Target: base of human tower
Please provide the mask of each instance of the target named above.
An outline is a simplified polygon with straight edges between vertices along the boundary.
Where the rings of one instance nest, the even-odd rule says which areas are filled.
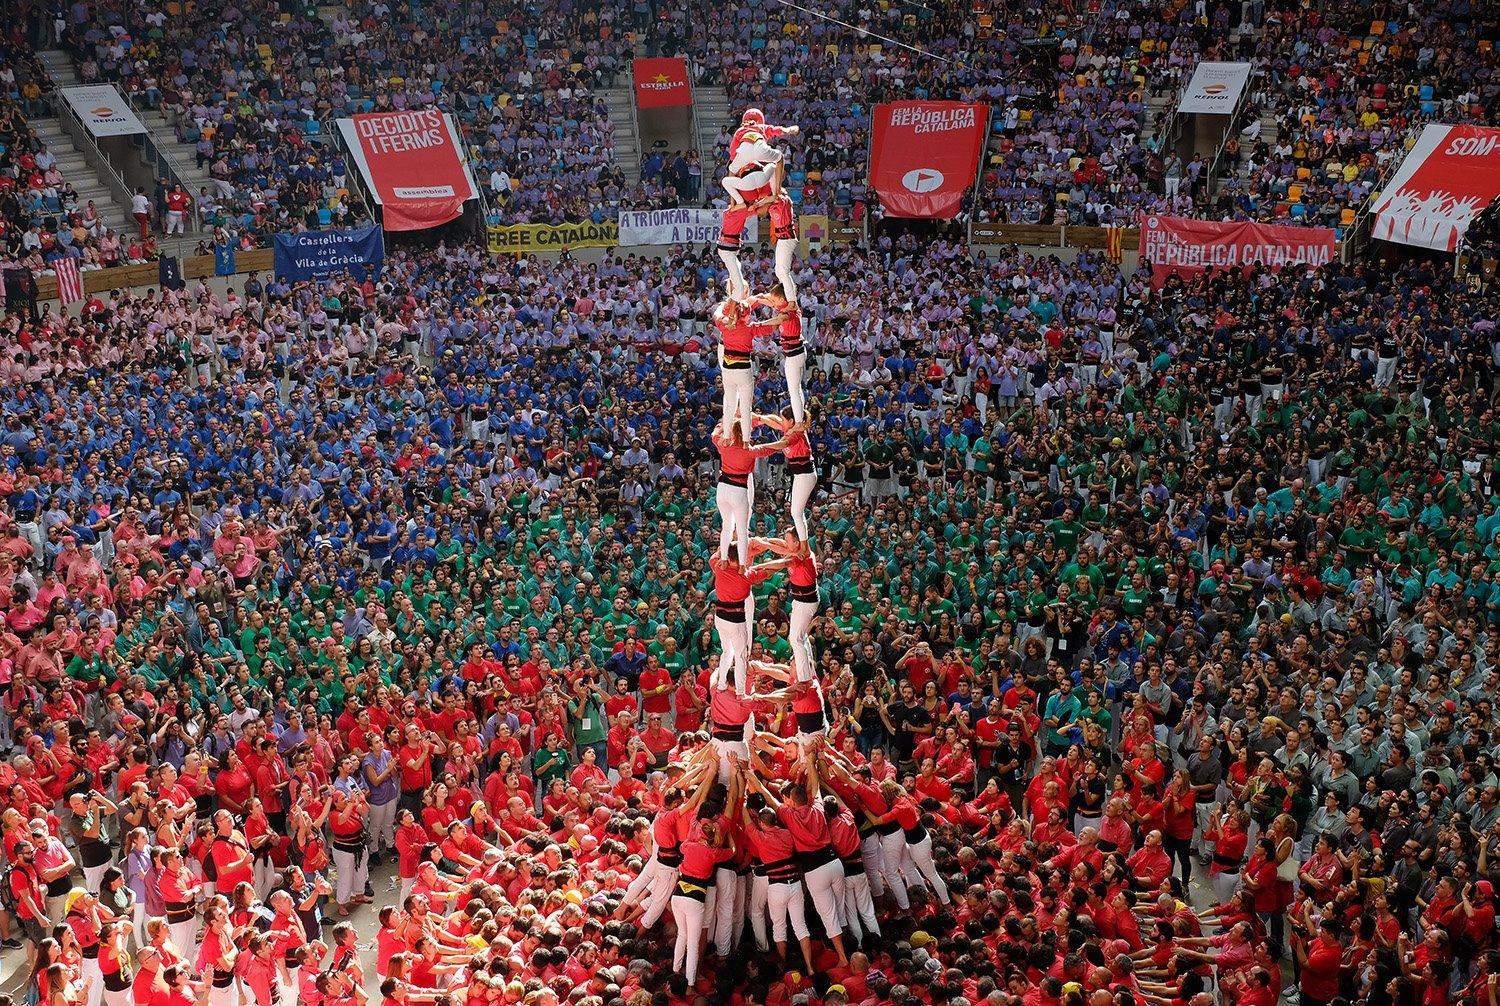
[[[750,686],[736,701],[755,710],[736,736],[717,720],[710,734],[693,737],[670,768],[652,831],[654,851],[616,914],[651,934],[669,913],[676,929],[670,940],[674,970],[687,986],[740,990],[748,974],[765,974],[769,983],[837,983],[841,977],[870,971],[870,955],[889,944],[876,911],[877,899],[891,905],[890,923],[902,937],[918,927],[915,918],[932,899],[947,905],[949,893],[933,863],[931,842],[914,801],[897,782],[873,783],[868,767],[857,766],[824,742],[822,730],[784,735],[789,703],[816,690],[816,682],[792,682],[790,667],[752,660]],[[731,684],[719,691],[736,695]]]

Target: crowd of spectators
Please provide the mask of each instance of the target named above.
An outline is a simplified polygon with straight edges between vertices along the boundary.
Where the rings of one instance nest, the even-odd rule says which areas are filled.
[[[802,209],[855,219],[871,209],[864,173],[871,109],[879,101],[924,97],[984,100],[992,105],[992,130],[973,209],[980,222],[1126,224],[1144,209],[1347,225],[1421,121],[1491,121],[1495,104],[1494,12],[1464,0],[1419,10],[1381,0],[1357,5],[1113,0],[1051,11],[1017,5],[836,3],[814,18],[790,7],[617,7],[591,2],[567,3],[539,24],[523,4],[478,9],[456,3],[366,0],[328,20],[266,0],[237,6],[226,25],[109,0],[70,6],[66,19],[84,79],[106,78],[167,108],[213,178],[208,218],[253,238],[275,229],[345,222],[363,211],[325,129],[331,118],[373,109],[437,106],[458,115],[498,222],[552,222],[600,219],[620,208],[713,200],[716,187],[644,163],[641,183],[630,185],[614,160],[611,120],[597,88],[619,85],[632,55],[683,51],[701,83],[725,85],[735,108],[756,103],[774,120],[800,123],[787,188]],[[1209,158],[1183,158],[1160,146],[1175,94],[1200,59],[1250,59],[1256,64],[1255,101],[1219,168],[1224,185],[1208,185]],[[713,177],[724,169],[725,141],[698,155]],[[1258,135],[1261,112],[1278,123],[1275,139]]]
[[[812,976],[746,946],[688,990],[661,965],[662,937],[613,919],[623,889],[651,850],[648,824],[673,761],[700,741],[709,663],[716,373],[709,314],[719,283],[713,254],[578,261],[495,260],[467,246],[393,253],[379,281],[289,285],[253,277],[233,291],[98,295],[77,319],[5,317],[0,558],[4,696],[8,934],[33,946],[45,1002],[84,1003],[92,963],[135,959],[137,995],[217,976],[268,1006],[278,980],[309,1001],[363,1002],[365,983],[391,1001],[678,1002],[1077,1004],[1271,1002],[1294,981],[1304,1004],[1485,1002],[1498,975],[1492,882],[1500,878],[1500,785],[1494,769],[1500,609],[1500,484],[1494,467],[1498,303],[1424,262],[1150,283],[1086,252],[1073,262],[885,240],[870,249],[837,248],[803,263],[813,450],[824,486],[812,513],[825,613],[813,630],[835,749],[918,795],[953,904],[918,897],[845,965],[820,949]],[[762,586],[756,637],[772,660],[786,655],[786,585]],[[341,918],[371,897],[383,906],[373,965]],[[364,885],[369,858],[393,854],[404,900]],[[776,463],[757,475],[762,500],[786,491]]]
[[[1336,228],[1349,226],[1384,176],[1394,168],[1425,122],[1494,124],[1500,61],[1493,44],[1497,16],[1494,10],[1460,0],[1433,5],[1364,4],[1351,13],[1347,8],[1273,10],[1257,39],[1251,57],[1256,68],[1255,95],[1245,132],[1236,138],[1232,169],[1238,175],[1220,191],[1215,208],[1220,214],[1272,222],[1299,222]],[[1261,118],[1269,118],[1275,124],[1275,138],[1261,135]]]
[[[167,15],[136,5],[93,0],[71,6],[68,19],[84,80],[107,79],[169,112],[180,140],[193,146],[214,182],[212,218],[235,232],[260,237],[275,230],[348,223],[364,211],[340,152],[329,136],[332,119],[362,112],[435,106],[454,114],[461,123],[476,177],[488,180],[493,209],[504,222],[582,221],[616,209],[629,192],[613,156],[612,125],[596,88],[616,75],[622,59],[613,10],[598,4],[564,4],[541,24],[527,5],[475,7],[456,3],[360,2],[326,21],[314,11],[261,0],[236,6],[229,21]]]
[[[29,118],[45,112],[41,96],[49,78],[21,31],[25,25],[13,25],[0,43],[0,254],[5,260],[38,272],[50,269],[52,261],[65,257],[77,259],[82,270],[149,260],[155,253],[151,240],[114,232],[94,200],[83,200],[59,169],[56,155],[39,137]]]

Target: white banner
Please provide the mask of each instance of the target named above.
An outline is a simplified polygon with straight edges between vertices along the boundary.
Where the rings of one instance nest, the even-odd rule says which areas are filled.
[[[1179,111],[1190,113],[1231,114],[1250,78],[1252,65],[1246,62],[1199,62],[1178,106]]]
[[[90,133],[96,137],[144,134],[146,129],[114,86],[106,84],[61,87],[62,95]]]
[[[703,244],[717,242],[721,226],[722,210],[710,208],[674,208],[661,210],[621,211],[618,217],[620,246]],[[753,242],[757,239],[757,219],[752,217],[747,223],[743,236],[746,241]]]

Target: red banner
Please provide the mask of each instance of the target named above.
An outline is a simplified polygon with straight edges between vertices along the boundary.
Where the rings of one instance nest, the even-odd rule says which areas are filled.
[[[1454,252],[1471,222],[1500,195],[1500,129],[1485,126],[1428,124],[1378,198],[1372,232],[1375,238],[1448,252]]]
[[[664,57],[660,58],[638,58],[633,61],[633,74],[637,108],[649,108],[692,105],[693,101],[686,62],[682,57]]]
[[[450,116],[434,109],[410,111],[365,113],[337,122],[368,186],[383,209],[383,228],[388,231],[406,231],[430,228],[460,217],[464,202],[478,196],[468,171],[456,127]]]
[[[1151,264],[1153,285],[1160,287],[1170,275],[1188,277],[1208,270],[1231,269],[1265,266],[1275,269],[1294,266],[1314,268],[1327,264],[1338,253],[1334,229],[1325,228],[1265,225],[1252,222],[1219,222],[1148,214],[1143,217],[1140,246],[1142,259]]]
[[[910,101],[876,105],[871,150],[870,180],[888,217],[953,219],[960,212],[965,192],[974,181],[988,117],[987,104],[941,101]]]

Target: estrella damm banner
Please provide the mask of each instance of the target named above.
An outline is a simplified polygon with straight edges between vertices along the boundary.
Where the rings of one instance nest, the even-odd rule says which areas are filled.
[[[541,251],[557,251],[585,247],[612,247],[617,245],[619,234],[617,222],[612,220],[600,223],[561,224],[557,225],[537,224],[517,224],[492,226],[487,229],[488,250],[495,254],[518,254]]]

